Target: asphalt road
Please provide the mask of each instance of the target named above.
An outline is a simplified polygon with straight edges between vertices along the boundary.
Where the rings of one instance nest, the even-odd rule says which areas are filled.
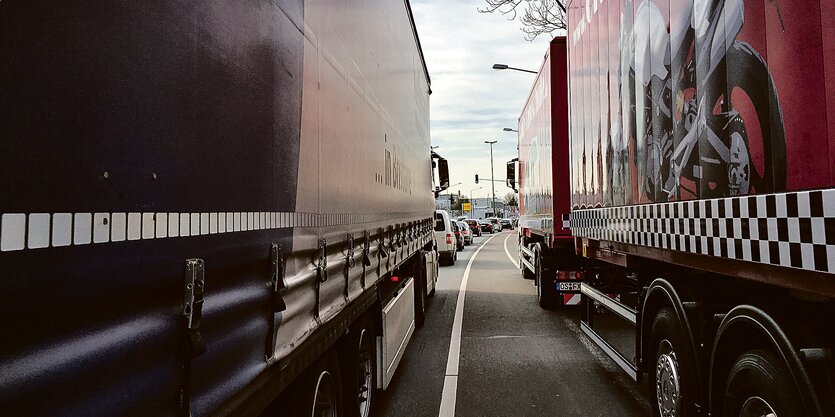
[[[443,417],[488,416],[650,416],[651,412],[647,399],[647,385],[638,386],[578,329],[579,307],[571,307],[550,311],[538,308],[533,282],[522,279],[517,268],[507,256],[505,246],[514,258],[517,252],[516,231],[509,231],[479,238],[461,252],[455,266],[442,267],[435,296],[428,301],[426,324],[414,334],[392,383],[377,404],[377,415],[386,417],[409,416]],[[450,354],[450,345],[458,345],[452,335],[461,284],[467,265],[478,249],[468,277],[461,319],[460,355]],[[448,367],[449,356],[458,356],[458,369]]]

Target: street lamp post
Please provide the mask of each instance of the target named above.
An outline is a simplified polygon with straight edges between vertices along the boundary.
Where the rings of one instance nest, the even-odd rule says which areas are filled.
[[[530,73],[537,74],[537,72],[535,71],[510,67],[508,65],[504,64],[495,64],[491,67],[496,70],[513,70],[517,71]]]
[[[470,196],[471,208],[470,212],[471,216],[469,217],[474,217],[474,207],[472,203],[474,199],[474,191],[477,190],[484,188],[482,187],[479,187],[472,189],[469,195]]]
[[[491,206],[492,216],[496,218],[495,207],[495,182],[494,178],[493,159],[493,144],[497,143],[496,139],[495,141],[485,141],[483,142],[490,145],[491,174],[491,183],[492,193]]]

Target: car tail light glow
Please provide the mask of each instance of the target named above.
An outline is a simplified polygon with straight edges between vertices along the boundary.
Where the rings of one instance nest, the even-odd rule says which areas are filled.
[[[449,244],[453,244],[453,240],[454,236],[451,234],[447,234],[446,237],[446,243]]]

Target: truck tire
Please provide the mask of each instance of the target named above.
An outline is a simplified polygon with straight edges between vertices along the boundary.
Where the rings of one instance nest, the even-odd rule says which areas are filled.
[[[691,348],[686,344],[687,337],[673,310],[668,307],[664,307],[656,314],[651,329],[650,347],[654,366],[651,372],[653,415],[657,417],[666,417],[670,416],[683,417],[696,415],[690,406],[696,397],[695,365]]]
[[[297,383],[291,404],[292,410],[290,414],[294,417],[325,416],[330,417],[345,417],[343,402],[342,376],[339,362],[334,351],[330,350],[318,359],[303,375]]]
[[[757,349],[746,352],[739,357],[730,369],[726,385],[723,406],[724,416],[757,416],[774,415],[782,417],[798,417],[806,415],[801,399],[800,393],[794,383],[791,375],[783,361],[771,352]]]
[[[345,415],[349,417],[368,417],[372,416],[378,392],[376,385],[376,348],[374,326],[372,320],[365,314],[353,324],[344,345],[344,359],[342,363],[346,364],[343,374],[343,391]]]
[[[534,244],[535,278],[535,285],[537,289],[537,296],[539,306],[544,309],[549,309],[555,307],[557,303],[557,295],[555,286],[553,281],[550,277],[550,270],[546,264],[541,243]]]
[[[426,284],[420,274],[417,274],[414,278],[415,317],[414,316],[416,328],[419,328],[423,326],[425,322]],[[422,267],[419,272],[423,272]]]

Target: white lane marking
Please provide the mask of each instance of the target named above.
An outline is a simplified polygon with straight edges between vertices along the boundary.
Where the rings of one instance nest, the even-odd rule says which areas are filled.
[[[507,256],[516,268],[519,269],[520,267],[519,263],[512,257],[507,247],[507,242],[510,236],[514,234],[510,234],[505,238],[504,243],[504,249]]]
[[[515,335],[494,335],[496,336],[491,336],[484,338],[489,340],[496,339],[505,339],[526,338],[531,336]]]
[[[457,391],[458,373],[459,368],[460,350],[464,304],[468,279],[473,264],[478,254],[495,235],[493,235],[481,244],[481,245],[472,255],[465,269],[459,291],[452,330],[446,371],[445,376],[439,413],[439,417],[454,417]]]

